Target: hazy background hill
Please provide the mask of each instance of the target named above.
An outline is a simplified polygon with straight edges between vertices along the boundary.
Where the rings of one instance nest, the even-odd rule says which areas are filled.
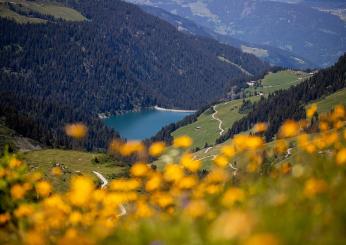
[[[184,0],[180,1],[168,0],[164,1],[154,0],[127,0],[138,4],[144,4],[161,8],[169,12],[189,19],[200,25],[208,28],[220,34],[230,36],[251,43],[272,46],[301,56],[315,64],[324,67],[333,64],[346,50],[346,32],[345,21],[334,13],[330,11],[325,11],[311,4],[323,4],[331,8],[332,3],[335,9],[335,4],[339,4],[337,10],[341,11],[343,5],[338,1],[333,1],[333,3],[310,1],[283,1],[247,0]]]
[[[0,20],[0,71],[1,115],[5,116],[12,127],[24,136],[28,136],[54,146],[63,145],[73,146],[63,134],[63,126],[68,122],[82,121],[92,126],[86,143],[87,148],[104,147],[112,135],[97,117],[98,113],[107,112],[114,114],[156,105],[192,109],[202,106],[222,97],[234,86],[243,87],[246,81],[254,79],[268,70],[269,66],[252,55],[245,54],[238,49],[224,45],[210,39],[200,38],[177,31],[174,27],[156,17],[148,15],[135,6],[121,1],[108,0],[98,1],[87,0],[78,2],[70,2],[69,7],[80,14],[82,20],[61,21],[52,15],[58,7],[50,2],[40,2],[46,11],[34,9],[31,1],[19,1],[10,3],[11,16]],[[22,8],[26,3],[30,7]],[[21,23],[29,20],[30,24]],[[35,22],[30,21],[35,17]]]
[[[212,38],[218,41],[240,49],[244,52],[247,53],[253,54],[264,61],[269,63],[274,66],[287,67],[285,68],[301,69],[314,68],[319,66],[314,64],[308,60],[299,55],[293,53],[289,51],[267,45],[255,44],[240,40],[228,35],[224,35],[216,32],[206,27],[201,26],[188,19],[171,13],[167,11],[160,8],[147,5],[139,5],[143,10],[148,13],[156,16],[168,22],[177,28],[178,31],[185,32],[191,34],[205,37]]]

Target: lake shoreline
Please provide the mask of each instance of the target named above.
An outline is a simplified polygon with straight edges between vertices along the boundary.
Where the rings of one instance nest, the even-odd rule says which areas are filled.
[[[174,109],[164,108],[156,105],[151,107],[137,108],[132,110],[126,111],[122,111],[118,113],[114,114],[108,113],[110,112],[98,113],[97,115],[99,119],[104,120],[109,118],[113,116],[117,116],[132,112],[137,112],[148,109],[153,109],[157,111],[171,112],[182,113],[194,113],[198,111],[196,110],[192,110]]]
[[[154,105],[154,109],[158,111],[174,112],[181,113],[194,113],[198,111],[196,110],[187,110],[173,109],[163,108],[156,105],[155,107]]]

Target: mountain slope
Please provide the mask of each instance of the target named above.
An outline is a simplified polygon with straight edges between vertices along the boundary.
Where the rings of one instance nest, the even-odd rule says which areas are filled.
[[[341,54],[346,51],[346,29],[345,22],[336,16],[313,8],[305,3],[299,3],[291,4],[283,2],[278,2],[262,0],[185,0],[178,1],[170,0],[165,1],[155,0],[148,1],[142,0],[127,0],[139,4],[145,4],[161,8],[167,11],[189,19],[200,25],[204,26],[215,31],[220,34],[227,35],[247,42],[272,46],[301,55],[306,59],[320,66],[328,66],[333,64]]]
[[[339,61],[333,66],[320,71],[309,79],[296,86],[284,91],[279,91],[266,99],[261,100],[253,106],[252,111],[245,117],[234,123],[231,129],[217,140],[217,144],[223,142],[241,132],[244,132],[252,128],[255,123],[260,122],[267,122],[269,126],[265,134],[267,140],[269,141],[273,139],[282,123],[288,119],[301,119],[305,117],[305,105],[336,92],[346,87],[346,54],[339,59]]]
[[[158,17],[168,22],[177,28],[177,30],[195,35],[200,36],[211,38],[218,40],[218,41],[240,49],[244,52],[253,54],[259,58],[275,66],[279,66],[289,68],[300,69],[314,68],[318,66],[314,64],[301,56],[285,50],[266,45],[254,44],[239,40],[227,35],[223,35],[205,27],[200,26],[196,24],[190,20],[171,13],[159,8],[146,5],[140,5],[141,9],[148,13]]]
[[[200,38],[178,32],[169,24],[142,12],[138,7],[120,1],[106,0],[97,2],[89,0],[80,2],[71,1],[69,6],[77,10],[90,21],[80,22],[67,22],[49,19],[46,24],[23,25],[3,19],[0,20],[0,71],[1,112],[12,122],[8,124],[20,133],[53,146],[64,145],[73,146],[62,133],[64,124],[68,122],[81,121],[91,125],[89,137],[85,144],[89,148],[104,148],[111,134],[97,117],[100,112],[120,113],[124,111],[137,109],[157,104],[169,107],[196,108],[224,96],[234,86],[243,86],[245,81],[262,75],[269,67],[254,56],[242,53],[239,49],[220,44],[213,40]],[[219,60],[220,56],[231,63]]]

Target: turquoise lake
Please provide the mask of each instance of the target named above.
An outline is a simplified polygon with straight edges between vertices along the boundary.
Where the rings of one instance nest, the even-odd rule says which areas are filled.
[[[105,124],[120,133],[121,137],[132,140],[140,140],[148,138],[155,135],[161,128],[171,123],[177,122],[182,119],[186,116],[192,114],[189,112],[176,112],[160,111],[152,109],[148,109],[138,112],[130,112],[122,115],[114,116],[104,120]]]

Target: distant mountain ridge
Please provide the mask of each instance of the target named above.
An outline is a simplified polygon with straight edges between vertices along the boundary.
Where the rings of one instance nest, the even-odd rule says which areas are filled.
[[[279,66],[288,68],[299,69],[315,68],[318,67],[317,65],[300,56],[284,50],[266,45],[262,45],[245,42],[226,35],[219,34],[205,27],[200,26],[196,24],[190,20],[168,12],[164,10],[159,8],[146,5],[139,5],[143,10],[148,13],[158,17],[168,22],[177,28],[177,30],[191,34],[215,39],[222,43],[224,43],[240,49],[244,52],[253,54],[259,58],[269,63],[274,66]]]
[[[183,0],[179,1],[171,0],[162,1],[158,0],[126,0],[138,4],[143,4],[161,8],[169,12],[191,20],[200,25],[208,28],[220,34],[225,35],[251,43],[273,46],[299,55],[317,65],[324,67],[331,65],[346,51],[346,27],[345,22],[338,17],[327,12],[323,12],[310,6],[306,2],[290,3],[279,1],[255,0]]]
[[[43,142],[48,145],[73,147],[73,143],[64,136],[63,128],[66,123],[80,121],[91,125],[88,138],[83,144],[88,148],[104,148],[110,137],[117,136],[108,130],[97,117],[98,113],[107,112],[114,114],[155,105],[177,108],[194,109],[223,97],[231,88],[244,86],[245,82],[260,76],[268,70],[269,66],[252,55],[246,54],[237,49],[206,38],[200,38],[179,32],[168,23],[145,13],[136,6],[117,0],[99,0],[69,1],[69,6],[79,12],[89,21],[79,22],[67,22],[49,18],[46,24],[19,24],[6,19],[0,19],[0,114],[6,117],[10,126],[21,134]]]

